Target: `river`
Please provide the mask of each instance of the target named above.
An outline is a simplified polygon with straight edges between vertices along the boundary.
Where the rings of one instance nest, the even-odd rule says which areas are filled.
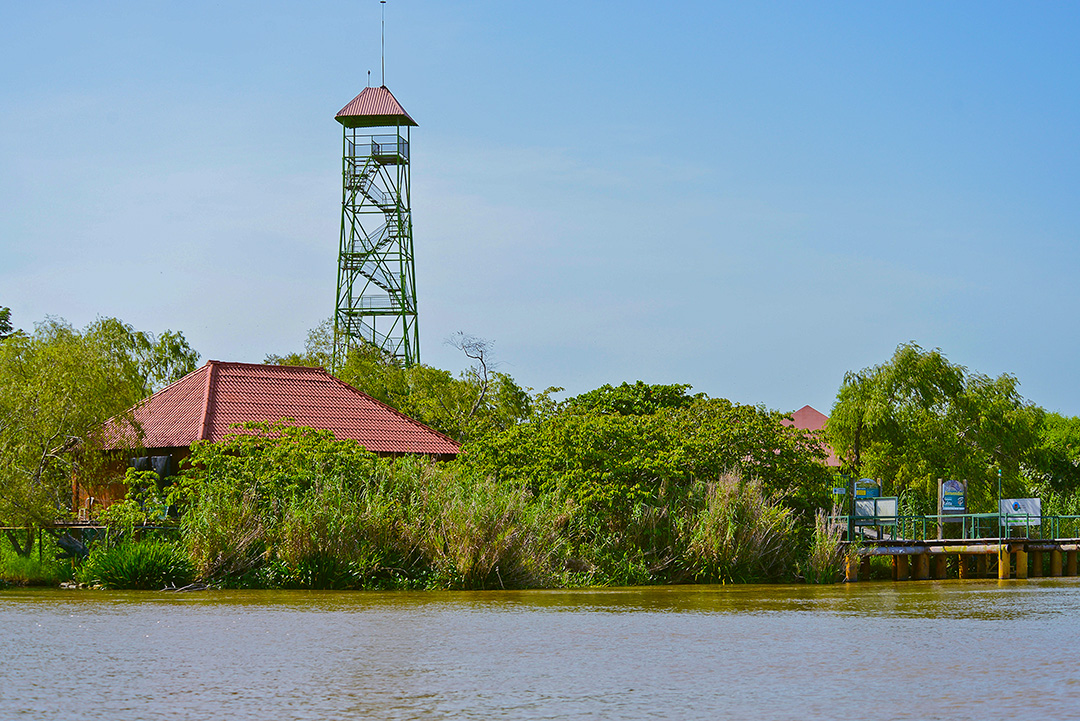
[[[0,591],[0,719],[507,719],[1058,719],[1080,717],[1080,578],[1018,581],[877,582],[819,587],[798,585],[698,586],[507,592],[297,592],[229,591],[158,593],[11,589]]]

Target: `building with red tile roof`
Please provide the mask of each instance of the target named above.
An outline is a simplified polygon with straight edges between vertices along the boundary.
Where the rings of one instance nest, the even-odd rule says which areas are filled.
[[[784,424],[806,431],[818,434],[823,431],[829,418],[809,405],[805,406],[794,412],[790,421],[785,420]],[[827,451],[825,462],[828,467],[839,467],[841,463],[833,451],[822,439],[819,444]]]
[[[143,435],[139,444],[120,442],[119,433],[113,431],[118,440],[106,445],[106,450],[119,450],[138,445],[140,459],[163,476],[175,471],[195,440],[220,441],[230,434],[246,432],[233,426],[249,422],[275,422],[290,418],[296,425],[331,431],[338,440],[352,439],[379,456],[418,454],[442,460],[454,458],[461,448],[457,442],[356,389],[319,368],[211,361],[149,397],[131,412]],[[121,488],[93,488],[100,501],[122,496]],[[75,482],[73,489],[74,508],[81,508],[89,493]]]

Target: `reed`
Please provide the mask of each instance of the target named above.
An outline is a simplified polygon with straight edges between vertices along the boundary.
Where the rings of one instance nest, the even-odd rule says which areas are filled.
[[[814,529],[806,557],[801,565],[802,575],[807,583],[818,584],[834,583],[842,579],[842,566],[844,559],[844,552],[842,544],[843,529],[839,524],[829,522],[827,513],[822,509],[816,513]]]
[[[726,475],[707,485],[704,505],[689,528],[685,562],[695,579],[701,582],[757,582],[783,580],[791,575],[795,527],[792,511],[767,494],[758,480],[744,480],[732,475]]]

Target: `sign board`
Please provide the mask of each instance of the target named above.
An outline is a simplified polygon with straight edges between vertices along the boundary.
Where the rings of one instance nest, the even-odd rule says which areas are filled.
[[[1004,516],[1003,523],[1008,526],[1017,526],[1040,525],[1041,521],[1041,498],[1026,498],[1022,499],[1000,499],[999,513]]]
[[[875,498],[856,498],[855,503],[855,520],[860,525],[894,525],[896,521],[898,499],[894,497],[877,497]]]
[[[833,487],[831,493],[834,495],[847,495],[847,489],[840,487]]]
[[[876,480],[867,478],[862,478],[855,482],[855,494],[856,498],[876,498],[880,496],[880,486]]]
[[[945,480],[941,486],[941,514],[961,514],[966,513],[966,488],[964,483],[954,480]]]

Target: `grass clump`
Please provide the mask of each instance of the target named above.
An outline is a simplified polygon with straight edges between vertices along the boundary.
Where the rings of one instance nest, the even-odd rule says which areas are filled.
[[[842,544],[844,530],[839,524],[829,522],[828,517],[824,510],[819,510],[815,517],[815,526],[805,560],[801,565],[802,574],[807,583],[818,584],[837,583],[842,577],[842,566],[844,559],[844,550]]]
[[[103,544],[94,548],[79,570],[79,578],[81,582],[109,589],[155,590],[186,585],[192,581],[193,569],[187,555],[175,544],[159,540],[126,541],[114,546]]]

